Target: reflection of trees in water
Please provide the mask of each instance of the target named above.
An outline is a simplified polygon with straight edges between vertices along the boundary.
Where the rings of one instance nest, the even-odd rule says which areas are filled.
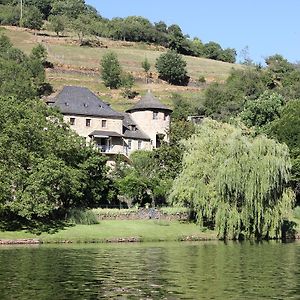
[[[184,298],[191,299],[240,299],[275,298],[287,299],[300,294],[298,262],[300,258],[300,243],[284,244],[274,242],[252,243],[246,242],[242,243],[203,242],[199,243],[167,243],[124,245],[102,245],[42,247],[28,248],[8,248],[0,249],[0,291],[1,299],[92,299],[126,297],[133,299],[149,298],[156,299],[180,299]]]

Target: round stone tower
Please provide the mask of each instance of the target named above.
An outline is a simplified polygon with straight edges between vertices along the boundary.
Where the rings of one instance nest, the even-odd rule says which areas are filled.
[[[139,102],[137,102],[135,106],[125,111],[130,114],[131,117],[143,132],[147,134],[150,138],[152,143],[152,148],[158,148],[163,140],[168,142],[168,133],[170,126],[170,117],[172,110],[163,104],[149,91]]]

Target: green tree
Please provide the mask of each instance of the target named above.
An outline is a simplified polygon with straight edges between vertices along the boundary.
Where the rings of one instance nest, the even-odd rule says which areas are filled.
[[[148,60],[146,56],[144,60],[141,64],[142,67],[145,73],[146,77],[146,83],[148,83],[149,75],[149,70],[150,72],[151,65]]]
[[[38,45],[34,47],[31,51],[31,57],[35,59],[39,60],[44,64],[46,62],[48,54],[47,51],[46,47],[42,44],[39,43]]]
[[[116,54],[113,52],[108,52],[108,53],[104,55],[101,61],[101,75],[105,86],[110,88],[111,89],[116,89],[120,87],[121,85],[121,78],[122,70]]]
[[[71,28],[77,35],[80,43],[82,44],[85,37],[91,33],[91,27],[92,25],[90,16],[83,14],[82,14],[77,17],[77,18],[70,21],[70,26]]]
[[[22,25],[27,28],[36,30],[40,30],[42,28],[43,22],[43,18],[42,14],[38,8],[34,7],[31,7],[26,9],[24,17],[22,21]]]
[[[291,100],[286,104],[281,112],[280,118],[276,119],[266,127],[266,133],[270,136],[277,139],[279,142],[287,144],[289,148],[292,161],[292,184],[297,194],[298,204],[300,204],[300,117],[300,100]]]
[[[222,48],[218,43],[210,41],[210,42],[204,45],[204,52],[206,57],[210,59],[217,60],[218,60],[222,52]]]
[[[49,18],[49,30],[54,31],[57,35],[58,36],[65,30],[66,24],[66,19],[64,16],[58,15],[51,15]]]
[[[280,116],[281,109],[284,104],[284,98],[280,95],[278,93],[269,91],[265,91],[258,99],[254,100],[247,100],[244,109],[241,113],[240,116],[242,120],[246,125],[250,127],[255,126],[259,128],[271,122]]]
[[[40,100],[20,100],[10,97],[0,97],[0,129],[1,133],[0,142],[0,188],[1,192],[0,197],[0,209],[1,221],[6,220],[9,226],[17,221],[22,225],[38,226],[44,223],[57,218],[63,218],[66,212],[72,208],[88,208],[98,206],[106,199],[108,191],[108,181],[106,175],[105,159],[93,148],[85,145],[85,142],[65,125],[61,115],[48,107]]]
[[[191,207],[197,213],[197,217],[200,224],[213,224],[220,238],[232,237],[236,238],[245,237],[266,238],[279,237],[281,233],[281,227],[284,218],[291,208],[294,200],[294,194],[287,186],[289,179],[291,165],[287,146],[262,136],[253,137],[247,135],[247,131],[231,125],[206,119],[197,129],[197,133],[186,142],[186,150],[184,154],[182,171],[174,182],[170,198],[172,203]]]
[[[189,80],[187,73],[186,67],[186,63],[183,59],[181,55],[173,51],[170,50],[165,53],[159,56],[157,60],[155,65],[161,79],[175,85],[187,85]]]
[[[57,1],[53,1],[52,5],[51,14],[54,15],[64,15],[70,19],[75,19],[80,15],[85,13],[87,9],[86,5],[84,0],[55,0]]]

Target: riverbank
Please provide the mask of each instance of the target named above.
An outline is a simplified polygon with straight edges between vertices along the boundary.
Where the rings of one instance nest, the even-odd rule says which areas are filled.
[[[91,225],[78,225],[66,227],[53,234],[45,233],[38,235],[30,233],[26,231],[10,231],[0,232],[0,244],[9,244],[24,243],[24,240],[42,243],[101,243],[124,242],[146,242],[198,240],[217,240],[216,232],[207,230],[202,232],[200,227],[192,223],[184,223],[176,221],[142,220],[102,220],[99,224]]]

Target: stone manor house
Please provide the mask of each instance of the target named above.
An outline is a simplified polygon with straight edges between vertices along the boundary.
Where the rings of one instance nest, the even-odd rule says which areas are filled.
[[[168,141],[168,137],[167,133],[170,125],[170,115],[172,110],[160,102],[150,91],[138,102],[134,106],[123,113],[118,112],[114,110],[106,103],[88,89],[83,87],[71,86],[65,86],[57,96],[48,102],[51,105],[58,108],[64,116],[64,121],[81,136],[85,138],[87,142],[93,141],[100,151],[110,156],[117,154],[122,154],[128,157],[130,153],[136,150],[151,150],[160,146],[162,141]]]

